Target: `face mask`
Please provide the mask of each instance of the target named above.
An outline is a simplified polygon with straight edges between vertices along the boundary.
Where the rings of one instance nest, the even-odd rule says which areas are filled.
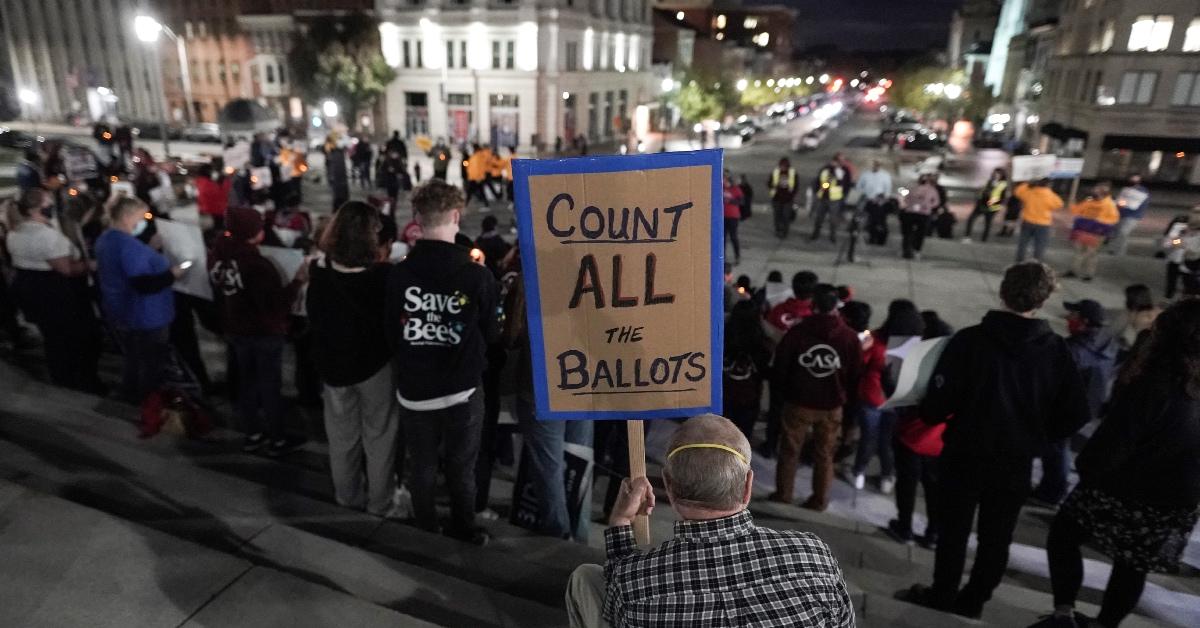
[[[1087,322],[1078,316],[1072,316],[1067,319],[1068,333],[1071,335],[1075,335],[1081,333],[1087,329]]]
[[[43,207],[39,210],[42,216],[48,219],[53,218],[54,211],[52,206],[46,206],[48,207]]]
[[[132,236],[137,237],[141,235],[145,231],[149,224],[146,219],[142,218],[134,227],[131,234]]]

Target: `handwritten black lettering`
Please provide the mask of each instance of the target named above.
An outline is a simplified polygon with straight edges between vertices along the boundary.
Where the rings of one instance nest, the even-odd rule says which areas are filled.
[[[654,289],[656,266],[657,259],[655,254],[651,253],[646,255],[645,274],[645,284],[644,305],[669,304],[675,302],[675,295],[671,293],[655,294]]]
[[[637,307],[638,301],[637,297],[621,297],[622,273],[622,256],[618,254],[612,257],[613,286],[612,291],[612,308]]]
[[[568,206],[566,211],[573,211],[574,207],[574,201],[570,194],[566,193],[560,193],[550,203],[547,210],[547,223],[549,231],[556,237],[568,237],[575,232],[575,227],[571,226],[567,229],[561,229],[555,226],[554,217],[556,208],[560,202],[566,202]]]
[[[604,306],[604,296],[599,273],[594,256],[590,254],[584,256],[581,260],[574,291],[569,304],[570,309],[578,308],[584,294],[589,292],[593,294],[595,307],[601,310]]]

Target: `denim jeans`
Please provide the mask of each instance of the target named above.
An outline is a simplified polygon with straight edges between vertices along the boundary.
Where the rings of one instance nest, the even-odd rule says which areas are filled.
[[[1016,255],[1016,263],[1025,261],[1029,246],[1033,245],[1033,257],[1038,261],[1044,261],[1045,253],[1049,241],[1051,229],[1050,225],[1037,225],[1022,221],[1020,225],[1020,231],[1018,239],[1018,247]]]
[[[896,416],[894,411],[863,405],[858,410],[858,421],[861,432],[853,470],[855,475],[864,473],[870,462],[871,457],[877,454],[880,460],[881,473],[883,477],[895,477],[894,453],[892,443],[892,437]]]
[[[577,524],[573,530],[570,521],[564,477],[565,464],[564,453],[566,442],[591,448],[593,440],[593,423],[588,421],[539,421],[535,418],[533,401],[518,397],[516,409],[519,426],[524,440],[522,456],[528,456],[530,474],[538,500],[542,533],[557,538],[570,538],[586,543],[591,516],[590,479],[584,483],[585,496]]]
[[[1130,236],[1137,226],[1141,219],[1125,217],[1120,219],[1115,230],[1114,236],[1111,241],[1110,252],[1120,255],[1125,255],[1127,251]]]
[[[230,345],[234,348],[238,369],[239,394],[236,403],[238,415],[247,434],[264,433],[272,440],[283,439],[285,434],[282,424],[282,356],[285,338],[281,336],[230,336]]]
[[[1068,480],[1071,463],[1069,438],[1049,442],[1045,447],[1042,458],[1042,479],[1033,493],[1033,497],[1048,503],[1057,504],[1064,499],[1068,491]]]
[[[146,330],[137,330],[116,328],[116,334],[124,355],[121,390],[122,399],[139,405],[152,392],[160,388],[167,379],[172,359],[169,341],[169,327],[164,327]]]

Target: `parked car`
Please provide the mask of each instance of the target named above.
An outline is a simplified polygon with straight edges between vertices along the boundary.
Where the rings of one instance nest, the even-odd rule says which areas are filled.
[[[0,127],[0,146],[9,148],[22,150],[33,145],[35,140],[33,136],[18,130],[12,129],[8,127]]]
[[[900,134],[898,140],[902,148],[908,150],[933,150],[944,146],[946,142],[945,137],[936,132],[926,128],[921,128]]]
[[[822,126],[809,131],[802,135],[792,139],[791,147],[794,152],[807,151],[811,151],[817,149],[827,137],[827,132]]]
[[[182,135],[183,139],[193,142],[220,143],[221,137],[219,125],[214,123],[201,123],[184,129]]]
[[[151,122],[130,122],[129,124],[136,139],[143,140],[162,140],[161,127],[159,123]],[[168,140],[179,140],[183,139],[182,131],[176,127],[167,126]]]

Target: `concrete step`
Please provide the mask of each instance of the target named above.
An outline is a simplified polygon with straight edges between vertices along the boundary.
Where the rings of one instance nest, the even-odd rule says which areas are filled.
[[[148,440],[137,440],[131,425],[83,411],[61,399],[35,404],[28,395],[6,395],[0,404],[0,476],[217,549],[241,555],[255,562],[291,571],[320,582],[333,583],[359,597],[438,621],[490,626],[549,626],[562,624],[562,594],[571,565],[532,554],[529,561],[514,553],[529,543],[519,540],[511,551],[501,543],[481,549],[296,494],[270,488],[191,464],[190,457],[219,444],[199,443],[162,436]],[[346,566],[373,565],[370,577]],[[540,603],[512,595],[505,590],[523,592]],[[390,580],[381,578],[385,571],[394,572]]]
[[[248,626],[328,627],[349,625],[433,627],[431,623],[357,598],[285,572],[256,565],[240,557],[222,553],[104,513],[0,479],[0,584],[5,602],[0,605],[0,626],[157,628],[163,626]]]

